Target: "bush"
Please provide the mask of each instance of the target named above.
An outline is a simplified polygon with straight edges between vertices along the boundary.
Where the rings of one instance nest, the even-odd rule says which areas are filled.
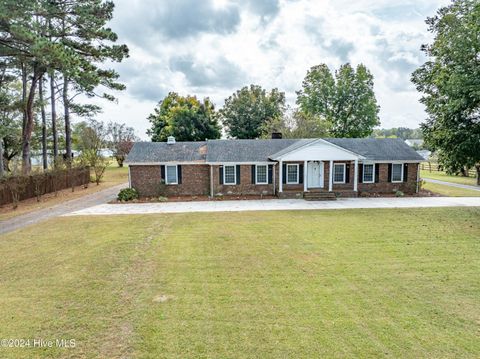
[[[395,192],[395,196],[398,197],[404,197],[404,193],[401,191],[399,190]]]
[[[139,197],[138,191],[134,188],[123,188],[125,189],[121,189],[117,197],[118,200],[123,201],[131,201],[135,199],[138,199]]]

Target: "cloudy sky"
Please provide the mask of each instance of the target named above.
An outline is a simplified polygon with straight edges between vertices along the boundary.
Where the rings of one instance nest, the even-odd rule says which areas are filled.
[[[290,105],[295,105],[295,91],[299,89],[307,70],[312,66],[325,62],[332,70],[347,62],[354,64],[363,63],[374,73],[376,95],[381,108],[381,127],[416,126],[425,118],[423,108],[418,102],[419,96],[410,81],[410,73],[425,60],[419,49],[421,44],[432,40],[423,21],[441,6],[448,4],[447,0],[188,0],[116,0],[115,14],[111,26],[118,33],[120,42],[126,43],[130,49],[130,58],[115,66],[128,89],[118,95],[118,104],[103,104],[104,111],[100,119],[108,121],[124,122],[134,127],[141,138],[147,139],[145,132],[149,125],[146,118],[158,102],[170,91],[212,98],[218,108],[222,106],[224,99],[243,86],[254,83],[269,89],[275,87],[285,92]]]

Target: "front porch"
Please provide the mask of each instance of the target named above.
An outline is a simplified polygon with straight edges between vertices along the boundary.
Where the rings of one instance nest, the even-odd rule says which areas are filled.
[[[301,162],[295,161],[279,161],[279,178],[281,178],[278,189],[279,194],[286,192],[300,192],[304,193],[317,192],[358,192],[358,170],[359,164],[357,159],[353,160],[309,160]]]
[[[314,197],[316,193],[333,193],[338,194],[347,193],[351,196],[355,196],[358,192],[358,175],[359,161],[365,160],[362,156],[322,140],[318,140],[284,153],[273,159],[278,161],[279,177],[278,195],[283,198],[288,197],[293,193],[296,193],[309,194],[305,197]],[[296,194],[295,197],[300,197]]]

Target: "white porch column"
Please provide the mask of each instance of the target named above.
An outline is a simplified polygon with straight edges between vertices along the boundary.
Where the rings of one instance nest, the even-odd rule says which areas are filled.
[[[304,171],[303,176],[304,188],[304,192],[308,191],[307,190],[307,161],[304,161]]]
[[[273,185],[273,194],[276,195],[276,163],[274,163],[272,167],[272,173],[273,181],[272,179]]]
[[[279,180],[279,191],[280,193],[283,192],[283,162],[284,161],[280,160],[279,165],[279,177],[278,182]]]
[[[358,190],[358,159],[355,159],[355,163],[354,168],[355,168],[354,173],[354,191],[357,192]]]
[[[334,161],[330,160],[329,167],[329,192],[331,192],[333,188],[333,162]]]

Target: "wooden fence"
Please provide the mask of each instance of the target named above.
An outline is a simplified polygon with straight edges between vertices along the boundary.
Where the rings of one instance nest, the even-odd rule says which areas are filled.
[[[441,165],[440,165],[437,163],[425,162],[427,163],[421,163],[420,168],[421,170],[430,171],[430,172],[435,171],[444,171],[444,170]],[[472,169],[471,168],[468,172],[468,176],[471,177],[476,177],[476,170]]]
[[[72,183],[76,186],[84,185],[90,182],[90,167],[83,167],[81,168],[74,168],[70,170],[62,170],[31,175],[24,179],[25,182],[20,192],[19,199],[23,200],[36,197],[36,192],[37,184],[40,183],[40,191],[41,195],[72,187]],[[0,183],[0,205],[8,204],[13,202],[12,194],[9,188],[7,181],[18,181],[18,179],[12,178],[6,178],[3,183]]]

